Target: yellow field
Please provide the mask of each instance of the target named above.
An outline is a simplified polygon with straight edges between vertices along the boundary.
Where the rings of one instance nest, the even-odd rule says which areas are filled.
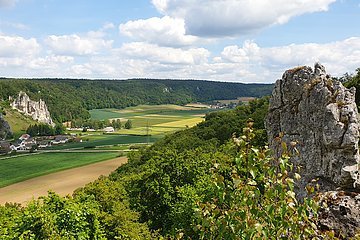
[[[182,120],[174,121],[161,124],[157,124],[153,126],[155,127],[180,127],[178,128],[185,127],[191,127],[203,121],[204,121],[204,119],[199,117],[195,117],[195,118],[186,119]]]
[[[132,129],[121,129],[113,134],[143,135],[159,135],[180,130],[187,127],[191,127],[202,121],[205,114],[212,110],[199,104],[195,104],[191,106],[181,106],[168,104],[170,105],[142,105],[119,110],[117,109],[98,109],[90,111],[93,119],[103,120],[106,119],[120,119],[123,125],[128,120],[132,121]]]

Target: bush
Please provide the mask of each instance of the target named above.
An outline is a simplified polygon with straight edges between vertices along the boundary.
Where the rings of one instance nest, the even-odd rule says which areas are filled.
[[[236,157],[229,167],[215,162],[211,170],[212,174],[211,190],[205,200],[197,203],[196,215],[197,217],[194,226],[200,239],[310,239],[320,234],[316,226],[316,221],[318,205],[312,199],[304,199],[303,204],[296,200],[294,190],[294,182],[301,177],[297,173],[292,174],[292,165],[289,161],[289,157],[285,152],[279,160],[271,157],[268,149],[260,149],[253,147],[250,142],[255,137],[251,121],[243,131],[245,135],[233,139],[237,153]]]

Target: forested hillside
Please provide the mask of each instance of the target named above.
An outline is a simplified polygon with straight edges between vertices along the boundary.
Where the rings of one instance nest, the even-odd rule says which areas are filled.
[[[291,166],[285,153],[279,160],[271,158],[268,150],[263,147],[265,142],[263,120],[268,108],[268,99],[261,99],[244,106],[240,106],[234,110],[209,114],[204,122],[195,127],[169,135],[152,146],[130,154],[128,164],[123,165],[109,177],[104,177],[75,192],[73,198],[62,198],[52,193],[41,201],[34,201],[24,208],[16,205],[8,205],[0,208],[0,234],[6,239],[72,239],[80,236],[84,239],[157,239],[162,236],[168,239],[307,239],[321,234],[314,224],[316,220],[316,203],[306,198],[302,204],[296,201],[294,191],[294,180],[289,174]]]
[[[47,104],[53,119],[58,122],[62,122],[75,119],[86,119],[90,117],[88,110],[92,109],[107,108],[124,108],[130,106],[135,106],[141,104],[184,104],[197,101],[208,101],[222,99],[233,99],[244,96],[255,97],[259,97],[271,94],[272,84],[252,84],[230,83],[206,81],[184,80],[168,80],[138,79],[118,81],[119,80],[86,80],[36,79],[28,80],[20,79],[0,79],[0,98],[6,100],[9,96],[16,97],[20,91],[24,91],[34,100],[43,99]]]

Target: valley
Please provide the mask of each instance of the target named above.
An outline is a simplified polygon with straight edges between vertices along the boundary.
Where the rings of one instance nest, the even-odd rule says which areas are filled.
[[[76,137],[82,141],[69,141],[68,143],[50,146],[43,149],[38,149],[33,154],[28,151],[21,153],[0,156],[0,188],[29,179],[86,165],[91,165],[97,162],[105,161],[116,157],[134,149],[151,144],[156,141],[162,138],[167,134],[187,128],[191,127],[203,121],[205,114],[216,110],[206,105],[196,106],[169,105],[142,105],[121,109],[100,109],[90,110],[91,120],[112,120],[119,119],[123,123],[129,120],[132,121],[132,128],[128,129],[122,128],[110,133],[106,133],[101,129],[86,132],[78,131],[71,131],[69,127],[66,132],[71,140],[70,134],[78,136]],[[9,123],[14,130],[15,136],[21,135],[30,124],[34,124],[34,121],[22,115],[15,110],[7,110],[6,119],[10,119]],[[47,182],[43,182],[45,187]]]

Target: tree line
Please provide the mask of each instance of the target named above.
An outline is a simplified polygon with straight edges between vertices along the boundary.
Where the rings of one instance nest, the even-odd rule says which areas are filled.
[[[106,108],[122,108],[144,104],[185,104],[190,102],[203,101],[208,101],[222,99],[233,99],[244,96],[251,97],[259,97],[271,94],[272,84],[248,84],[205,81],[185,80],[165,80],[149,79],[117,80],[81,80],[71,79],[67,80],[61,79],[0,79],[0,99],[7,100],[9,96],[16,97],[20,91],[24,91],[34,100],[44,99],[48,107],[52,118],[57,122],[63,122],[81,119],[89,119],[90,117],[88,110]]]

